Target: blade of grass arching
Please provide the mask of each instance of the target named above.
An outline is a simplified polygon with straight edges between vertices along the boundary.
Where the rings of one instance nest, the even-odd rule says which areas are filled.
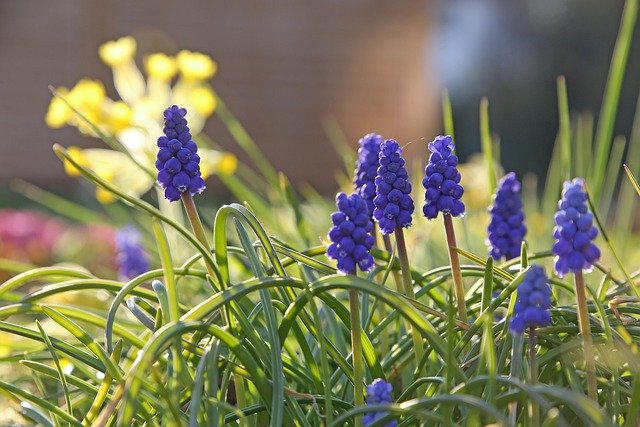
[[[243,149],[260,172],[274,188],[277,188],[278,182],[278,177],[277,172],[268,161],[267,158],[242,125],[227,107],[218,94],[214,92],[217,103],[216,115],[223,123],[237,144]]]
[[[616,208],[616,214],[614,223],[617,236],[618,247],[623,253],[627,248],[628,238],[633,225],[633,221],[637,204],[637,200],[633,190],[633,185],[628,181],[623,179],[620,188],[619,196]],[[629,140],[628,149],[625,161],[626,165],[632,173],[632,175],[640,173],[640,93],[639,93],[636,105],[632,128]]]
[[[563,174],[562,170],[561,155],[561,149],[560,140],[557,138],[553,149],[547,173],[544,190],[542,197],[542,214],[547,218],[551,218],[554,213],[555,213],[557,202],[559,198],[563,180],[562,179]]]
[[[595,156],[592,168],[593,173],[591,183],[593,187],[593,196],[595,203],[599,204],[603,189],[604,176],[608,156],[611,145],[618,105],[632,38],[638,13],[638,0],[626,0],[622,13],[621,22],[613,53],[596,131],[595,142]]]
[[[45,387],[43,380],[37,371],[31,371],[31,377],[35,389],[34,392],[37,390],[42,396],[47,397],[48,394]],[[60,420],[54,416],[53,421],[56,427],[61,427]],[[29,355],[25,353],[24,355],[25,359],[29,357]]]
[[[84,224],[102,222],[106,219],[94,211],[72,201],[68,199],[42,189],[32,184],[20,179],[15,179],[10,182],[10,188],[28,199],[36,202],[56,213],[64,216],[74,221]]]
[[[495,170],[495,158],[493,154],[493,146],[490,132],[489,117],[489,103],[487,98],[482,98],[480,105],[480,132],[482,152],[485,160],[490,187],[488,191],[492,194],[495,192],[497,184],[497,178]]]
[[[56,352],[51,343],[48,336],[45,332],[38,320],[35,321],[35,322],[38,329],[48,350],[51,355],[52,359],[57,370],[65,400],[66,406],[67,411],[72,418],[73,416],[73,407],[66,379],[60,364],[60,362]]]
[[[59,418],[60,420],[65,421],[73,426],[82,427],[82,424],[62,409],[46,400],[32,394],[22,388],[4,381],[0,381],[0,391],[3,391],[12,397],[17,400],[23,399],[38,407],[51,413]]]
[[[631,277],[628,273],[612,244],[604,227],[603,223],[600,219],[596,209],[594,201],[591,197],[591,193],[589,188],[585,183],[585,191],[587,195],[587,202],[596,222],[598,228],[602,237],[614,258],[619,268],[624,275],[628,283],[630,289],[636,297],[640,297],[640,295],[637,290]]]
[[[444,89],[442,92],[441,101],[442,105],[443,123],[443,127],[445,135],[450,135],[455,142],[454,129],[454,125],[453,118],[452,107],[448,90]]]
[[[31,421],[35,422],[37,426],[42,427],[55,427],[51,420],[48,419],[44,414],[33,407],[30,403],[24,401],[20,403],[20,409],[19,411],[21,415]],[[59,419],[55,418],[54,420],[56,421]]]
[[[638,195],[640,196],[640,185],[634,176],[629,167],[625,164],[623,166],[628,177],[633,187]]]
[[[600,202],[601,211],[605,220],[608,219],[612,201],[621,168],[623,156],[626,144],[626,138],[623,136],[617,136],[614,140],[606,170],[605,179],[603,186],[603,190]]]
[[[284,384],[285,380],[282,363],[282,356],[280,352],[281,347],[275,313],[271,299],[270,292],[266,289],[260,289],[260,298],[263,304],[271,355],[271,368],[273,389],[272,402],[272,410],[270,414],[270,425],[275,426],[281,426],[284,418]],[[234,218],[236,230],[240,239],[241,244],[248,258],[253,272],[256,277],[261,278],[266,277],[264,268],[257,255],[253,247],[246,230],[238,218]]]
[[[54,278],[61,277],[79,278],[90,279],[95,277],[88,272],[77,269],[62,267],[42,267],[36,269],[30,270],[13,277],[0,285],[0,298],[2,298],[4,294],[32,280],[48,277]]]
[[[43,363],[23,359],[19,361],[20,364],[30,369],[38,372],[54,379],[59,379],[59,375],[58,370]],[[64,374],[67,383],[78,388],[80,390],[88,395],[94,394],[98,392],[98,387],[76,376],[69,374]]]
[[[178,320],[180,316],[179,307],[178,294],[171,255],[166,235],[159,219],[152,216],[152,228],[156,239],[156,243],[164,275],[164,284],[167,290],[168,310],[165,314],[169,322]]]
[[[105,373],[109,373],[116,381],[122,380],[122,374],[119,367],[112,361],[104,349],[95,341],[91,335],[70,319],[59,312],[47,306],[42,307],[43,312],[55,322],[61,326],[69,332],[92,352],[103,364],[105,368]]]
[[[571,150],[571,129],[567,90],[566,83],[564,76],[559,76],[557,79],[557,95],[559,119],[559,127],[558,138],[561,145],[563,180],[567,180],[573,177]]]

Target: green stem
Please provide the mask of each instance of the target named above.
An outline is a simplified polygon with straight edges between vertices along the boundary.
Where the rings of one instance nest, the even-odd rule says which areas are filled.
[[[402,227],[397,226],[395,229],[397,248],[400,260],[404,290],[404,294],[411,299],[415,299],[415,295],[412,282],[407,250]],[[414,346],[414,352],[416,363],[416,375],[419,376],[420,370],[420,365],[423,354],[423,344],[422,337],[419,332],[413,326],[411,329]]]
[[[530,384],[534,386],[537,382],[538,374],[538,370],[536,348],[536,331],[534,326],[530,326],[529,331],[529,357],[530,379]],[[531,421],[531,427],[539,427],[540,423],[539,410],[537,403],[531,399],[529,408]]]
[[[588,393],[589,398],[593,400],[597,405],[597,387],[595,363],[590,325],[588,315],[585,286],[582,271],[574,272],[574,277],[578,314],[579,327],[583,342],[583,349],[585,361],[587,381]]]
[[[183,192],[181,198],[187,217],[197,240],[209,251],[211,247],[209,245],[204,228],[197,211],[192,195],[188,192]],[[242,377],[234,374],[233,378],[236,391],[237,401],[238,407],[242,408],[246,406],[244,381]],[[204,260],[207,271],[212,281],[215,276],[215,270],[208,260]],[[231,318],[225,314],[224,308],[222,308],[222,317],[227,319],[228,325],[232,326]],[[248,427],[248,420],[245,418],[241,418],[240,421],[241,426]]]
[[[464,293],[462,276],[458,254],[455,249],[457,246],[455,234],[450,214],[443,214],[445,231],[448,247],[449,256],[457,304],[459,319],[466,323],[467,321],[466,307]]]
[[[362,353],[361,331],[361,327],[359,311],[359,305],[358,292],[354,290],[349,290],[349,296],[351,331],[353,366],[354,402],[355,406],[359,407],[364,405],[364,392],[363,388],[364,382],[364,369]],[[356,427],[362,426],[362,418],[356,415],[355,424]]]

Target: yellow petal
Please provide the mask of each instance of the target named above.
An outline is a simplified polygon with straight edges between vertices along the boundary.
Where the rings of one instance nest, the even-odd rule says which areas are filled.
[[[136,51],[136,42],[134,38],[130,36],[126,36],[114,41],[109,41],[100,46],[99,51],[99,55],[102,61],[107,65],[115,68],[133,59]]]
[[[71,118],[73,113],[65,101],[55,96],[52,98],[45,116],[45,123],[51,128],[55,129],[60,128],[67,124]],[[56,89],[56,92],[62,96],[68,96],[68,89],[61,87]]]
[[[71,146],[66,149],[72,159],[82,166],[87,166],[87,161],[83,153],[83,150],[78,147]],[[71,177],[76,177],[80,176],[80,173],[76,167],[71,163],[65,160],[63,164],[65,172]]]
[[[217,69],[217,64],[207,55],[197,52],[193,52],[186,50],[182,50],[177,56],[178,67],[184,79],[189,80],[207,80],[213,77]]]
[[[145,69],[149,77],[152,77],[164,81],[171,80],[175,75],[177,71],[177,64],[175,58],[174,58],[163,53],[155,53],[146,57],[145,62]]]
[[[109,192],[108,191],[103,189],[104,188],[97,188],[95,194],[96,199],[102,204],[108,204],[112,203],[116,200],[114,196]]]
[[[227,152],[222,153],[218,162],[218,174],[223,175],[232,175],[237,169],[238,162],[237,158],[234,154]]]
[[[112,135],[130,126],[132,115],[132,110],[127,104],[122,101],[117,101],[112,104],[109,109],[108,122]]]
[[[189,95],[190,103],[198,114],[204,117],[208,117],[212,115],[215,110],[217,106],[217,100],[216,100],[212,90],[207,86],[198,86],[191,90]]]

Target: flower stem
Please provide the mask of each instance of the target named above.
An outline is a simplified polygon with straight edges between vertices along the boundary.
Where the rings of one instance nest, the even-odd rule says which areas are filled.
[[[530,379],[530,384],[533,385],[537,384],[538,372],[536,347],[537,341],[535,326],[530,326],[529,331],[529,357]],[[537,403],[531,399],[529,408],[531,423],[531,427],[539,427],[540,423],[539,410]]]
[[[203,225],[197,211],[192,195],[187,191],[182,193],[181,198],[187,217],[196,238],[204,247],[210,250],[210,248]],[[245,395],[244,379],[237,375],[233,375],[234,384],[236,389],[237,403],[238,407],[242,407],[246,406]],[[214,267],[204,259],[204,263],[211,280],[216,277]],[[232,322],[225,309],[221,308],[222,317],[227,319],[228,326],[232,328]],[[242,417],[239,424],[243,427],[248,426],[248,421]]]
[[[200,243],[208,249],[210,248],[206,234],[195,205],[192,195],[187,190],[181,194],[181,199],[188,219],[195,236]],[[212,280],[216,277],[214,269],[206,260],[204,260],[207,271]]]
[[[364,406],[364,392],[363,388],[364,382],[364,369],[362,353],[361,331],[358,292],[354,290],[349,290],[349,297],[351,329],[352,351],[353,365],[354,403],[356,407]],[[362,420],[361,416],[356,416],[355,425],[357,427],[362,426]]]
[[[395,233],[398,253],[400,260],[404,289],[404,293],[408,298],[415,299],[407,250],[402,227],[395,227]],[[420,368],[420,364],[423,354],[423,344],[422,337],[419,332],[413,326],[411,329],[414,346],[414,352],[416,363],[416,374],[419,374]]]
[[[574,279],[578,312],[578,318],[580,331],[583,341],[583,350],[585,359],[588,393],[589,398],[597,403],[597,387],[595,363],[590,325],[588,315],[585,286],[582,271],[574,272]]]
[[[459,318],[466,323],[467,321],[466,307],[464,295],[463,283],[458,254],[455,250],[457,246],[454,228],[450,214],[443,214],[445,231],[448,246],[448,250],[454,285]]]

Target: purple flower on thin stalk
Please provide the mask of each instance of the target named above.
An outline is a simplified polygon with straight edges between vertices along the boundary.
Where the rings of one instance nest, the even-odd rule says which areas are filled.
[[[517,297],[510,326],[511,331],[517,334],[522,334],[525,329],[532,327],[541,327],[548,326],[551,322],[551,318],[548,310],[551,305],[551,289],[548,283],[548,279],[542,267],[534,265],[530,268],[522,282],[517,286]]]
[[[411,185],[408,179],[408,175],[402,155],[402,150],[397,142],[391,138],[381,143],[379,157],[380,165],[377,170],[377,175],[375,179],[376,195],[373,201],[375,208],[373,212],[373,217],[378,222],[382,235],[391,234],[398,227],[408,228],[411,224],[414,205],[411,196]]]
[[[425,204],[423,208],[424,216],[428,219],[435,219],[439,212],[456,217],[464,215],[466,206],[460,200],[464,192],[464,188],[460,184],[461,175],[457,169],[458,161],[457,155],[453,154],[454,146],[451,136],[444,136],[440,135],[427,145],[431,154],[425,170],[425,177],[422,184],[425,189]]]
[[[555,243],[552,250],[555,256],[555,269],[558,275],[562,276],[570,272],[580,272],[584,270],[590,270],[595,262],[599,259],[601,254],[599,249],[593,242],[598,233],[597,229],[593,224],[593,214],[588,212],[587,195],[584,190],[584,183],[582,179],[576,178],[571,181],[565,181],[561,199],[558,204],[559,208],[554,218],[556,226],[553,232]]]
[[[375,207],[373,202],[376,192],[375,179],[377,175],[377,170],[379,166],[379,158],[380,146],[383,141],[383,137],[375,133],[369,133],[361,138],[359,141],[358,157],[354,177],[354,185],[356,193],[360,195],[366,201],[371,217]]]
[[[130,225],[118,230],[115,236],[116,248],[117,251],[116,260],[118,267],[118,273],[122,280],[128,280],[133,278],[148,271],[149,266],[146,254],[141,244],[141,236],[137,229]]]
[[[344,274],[352,274],[356,272],[356,266],[362,271],[369,271],[374,265],[373,257],[369,252],[375,241],[371,234],[373,227],[366,202],[360,195],[354,193],[348,196],[340,192],[336,197],[336,205],[339,210],[331,215],[333,225],[329,231],[328,236],[332,243],[327,248],[326,252],[328,257],[337,261],[337,270]]]
[[[391,404],[393,400],[392,395],[392,385],[382,379],[379,378],[374,380],[371,384],[366,387],[367,397],[367,405]],[[362,424],[366,427],[372,424],[376,421],[385,416],[388,412],[374,412],[372,413],[368,413],[363,416]],[[394,427],[398,424],[397,420],[392,420],[385,425],[385,427]]]
[[[174,105],[164,110],[164,135],[158,138],[157,144],[159,148],[155,165],[158,171],[157,182],[165,191],[165,198],[172,202],[180,199],[182,193],[187,192],[192,195],[201,193],[205,188],[205,183],[201,175],[199,163],[201,159],[197,153],[197,145],[192,139],[185,117],[187,110]]]
[[[491,219],[488,229],[488,239],[490,256],[495,260],[503,258],[507,260],[515,258],[520,255],[522,243],[527,230],[524,224],[524,214],[522,210],[522,202],[520,196],[521,185],[513,172],[506,175],[500,180],[496,194],[493,197],[493,204],[489,210]]]

